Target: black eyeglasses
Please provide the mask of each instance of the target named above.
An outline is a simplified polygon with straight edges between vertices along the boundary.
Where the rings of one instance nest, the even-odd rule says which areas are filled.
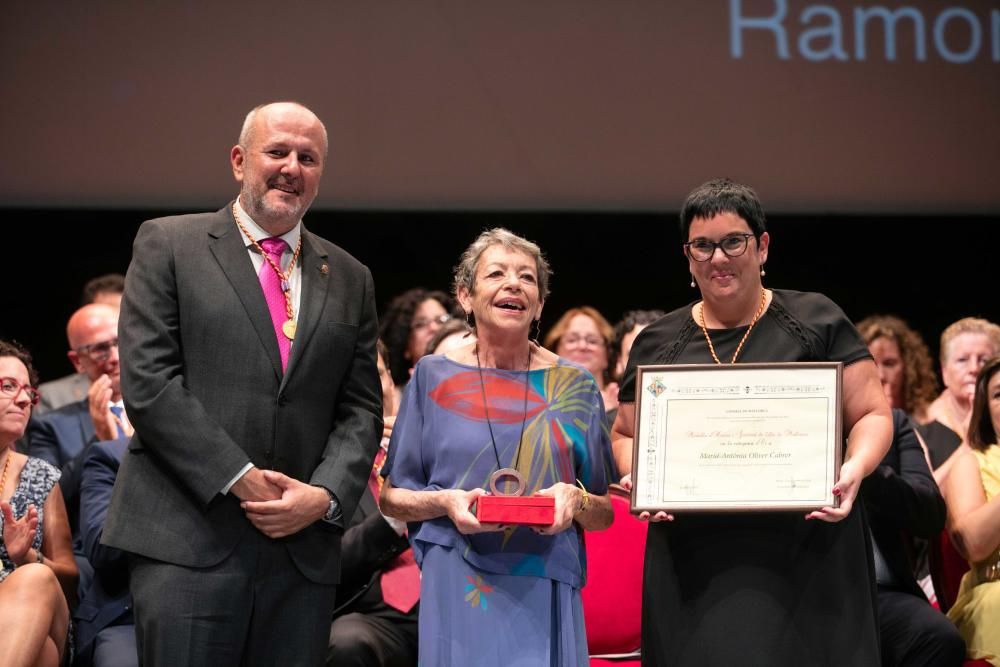
[[[79,354],[88,356],[93,362],[98,364],[106,362],[110,357],[112,349],[119,347],[119,339],[116,337],[109,340],[82,346],[74,350]]]
[[[15,399],[23,389],[32,406],[36,406],[40,399],[40,393],[38,389],[27,384],[22,384],[14,378],[6,377],[0,378],[0,394],[11,399]]]
[[[450,314],[443,314],[436,317],[428,318],[423,317],[415,319],[411,322],[411,330],[421,330],[435,323],[442,325],[453,319]]]
[[[720,248],[725,255],[730,258],[738,257],[746,252],[749,239],[755,235],[743,233],[726,236],[720,242],[714,242],[707,239],[700,238],[684,243],[686,253],[692,260],[700,262],[709,261],[714,255],[716,248]]]

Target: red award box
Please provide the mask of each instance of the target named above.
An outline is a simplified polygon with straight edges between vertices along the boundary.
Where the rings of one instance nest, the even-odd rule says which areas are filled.
[[[554,521],[554,497],[535,495],[529,496],[484,495],[478,498],[476,512],[478,520],[482,523],[496,523],[508,525],[550,526]]]

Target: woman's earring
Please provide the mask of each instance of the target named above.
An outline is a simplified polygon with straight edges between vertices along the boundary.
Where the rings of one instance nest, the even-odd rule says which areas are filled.
[[[540,318],[532,320],[533,335],[530,335],[529,337],[531,341],[540,346],[538,339],[540,334]]]
[[[696,287],[696,283],[693,274],[691,274],[691,281],[690,286],[691,288],[695,288]]]
[[[766,273],[764,269],[764,265],[761,265],[760,268],[760,276],[763,277],[767,274]]]
[[[466,322],[471,331],[475,331],[476,326],[475,325],[475,318],[473,313],[474,312],[470,311],[466,313]]]

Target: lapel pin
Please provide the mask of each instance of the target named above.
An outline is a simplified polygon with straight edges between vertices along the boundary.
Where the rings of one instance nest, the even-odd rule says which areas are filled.
[[[324,263],[319,268],[320,273],[325,276],[329,273],[329,269],[328,265]]]

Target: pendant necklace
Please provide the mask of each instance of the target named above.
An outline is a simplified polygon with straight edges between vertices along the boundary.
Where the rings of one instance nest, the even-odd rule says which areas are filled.
[[[740,341],[731,359],[730,364],[735,364],[738,356],[747,338],[764,311],[766,300],[766,291],[762,287],[761,294],[760,304],[747,330]],[[699,310],[699,323],[709,348],[710,353],[716,364],[722,363],[717,355],[715,350],[707,328],[704,313],[704,301],[701,302]]]
[[[512,477],[518,483],[518,489],[513,493],[504,495],[521,495],[525,487],[525,480],[518,468],[527,414],[527,405],[528,399],[530,366],[533,350],[530,342],[526,367],[525,388],[523,404],[523,411],[521,428],[515,455],[514,467],[503,467],[500,461],[498,450],[488,411],[488,402],[477,343],[475,347],[475,351],[482,395],[485,415],[497,464],[497,470],[490,478],[490,484],[492,492],[497,493],[496,484],[501,478]]]
[[[235,201],[232,207],[232,212],[237,224],[241,230],[278,276],[285,301],[287,319],[282,325],[282,331],[286,338],[293,340],[296,334],[297,325],[294,317],[290,281],[294,268],[302,247],[302,236],[300,232],[297,244],[287,271],[283,272],[270,256],[263,249],[244,226],[237,211]]]

